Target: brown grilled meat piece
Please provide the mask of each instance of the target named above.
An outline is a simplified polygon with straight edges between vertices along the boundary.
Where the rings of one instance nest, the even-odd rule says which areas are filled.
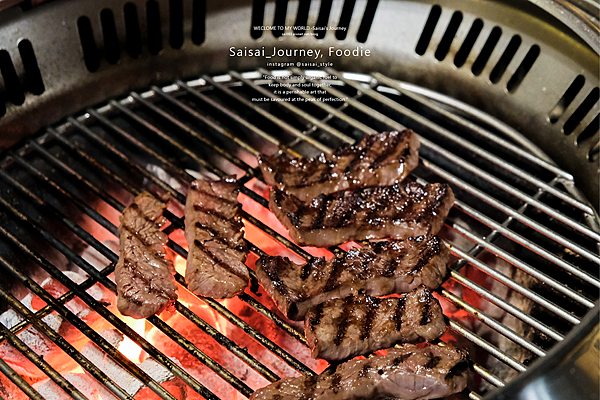
[[[262,256],[256,263],[256,274],[259,281],[283,313],[289,318],[295,320],[302,320],[309,308],[331,299],[342,298],[362,293],[372,296],[382,296],[394,293],[407,293],[422,284],[431,289],[437,288],[442,282],[446,274],[446,266],[450,253],[448,249],[437,236],[423,236],[402,241],[389,241],[371,242],[360,248],[353,248],[344,254],[338,254],[327,262],[324,257],[314,259],[303,265],[296,264],[285,257]]]
[[[421,286],[402,297],[379,298],[361,295],[338,299],[329,300],[310,309],[305,318],[305,333],[314,358],[320,358],[332,361],[348,359],[360,355],[365,355],[377,350],[390,347],[399,342],[416,343],[437,339],[445,332],[446,326],[440,304],[426,287]]]
[[[158,229],[167,221],[162,215],[168,204],[157,199],[147,192],[143,192],[135,198],[133,203],[125,209],[120,217],[120,253],[119,260],[115,268],[115,276],[118,294],[118,309],[124,315],[136,318],[146,318],[162,311],[171,303],[177,299],[176,286],[174,278],[175,270],[171,259],[171,252],[166,246],[169,237]]]
[[[436,183],[423,186],[414,182],[406,184],[339,192],[335,194],[317,196],[307,204],[295,197],[278,190],[271,190],[269,207],[288,230],[292,239],[300,245],[307,245],[319,247],[328,247],[349,241],[384,238],[406,239],[407,237],[438,233],[454,202],[453,192],[448,185]]]
[[[329,194],[344,190],[354,190],[362,187],[381,186],[389,186],[402,181],[418,164],[418,152],[420,145],[417,135],[409,128],[402,131],[385,132],[373,135],[366,135],[361,142],[355,145],[347,145],[337,148],[331,156],[323,154],[313,159],[290,159],[289,157],[259,156],[259,162],[266,184],[295,196],[306,203],[320,194]]]
[[[185,210],[185,236],[189,245],[186,273],[186,280],[188,284],[188,289],[197,294],[218,299],[229,298],[244,291],[249,281],[249,275],[248,270],[244,263],[248,253],[246,243],[243,237],[243,224],[241,220],[240,211],[241,206],[237,199],[239,191],[237,181],[232,177],[227,177],[217,181],[199,180],[192,182],[187,198]]]
[[[335,372],[331,374],[324,373],[318,376],[304,376],[280,380],[254,392],[250,400],[295,400],[300,399],[323,400],[380,400],[394,398],[400,398],[404,400],[431,399],[445,397],[466,389],[469,363],[467,353],[450,345],[444,346],[429,344],[421,348],[410,343],[398,348],[387,349],[387,355],[348,361],[338,366]]]

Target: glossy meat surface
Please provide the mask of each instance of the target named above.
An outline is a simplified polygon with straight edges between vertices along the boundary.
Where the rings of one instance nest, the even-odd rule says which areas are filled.
[[[259,162],[266,184],[295,196],[302,201],[307,202],[321,194],[329,194],[344,190],[352,190],[364,187],[381,186],[388,186],[401,182],[418,164],[418,152],[420,145],[417,135],[411,130],[407,129],[402,131],[385,132],[373,135],[366,135],[361,142],[355,145],[345,145],[336,149],[331,156],[323,154],[313,159],[291,159],[287,157],[259,156]]]
[[[453,192],[448,185],[436,183],[423,186],[413,181],[406,184],[339,192],[331,195],[321,195],[306,203],[293,196],[278,190],[271,190],[269,207],[288,230],[291,237],[297,244],[321,247],[328,247],[350,241],[385,238],[404,239],[409,237],[437,233],[443,224],[454,202]]]
[[[176,286],[174,278],[175,270],[170,256],[171,252],[166,246],[169,237],[158,229],[166,222],[163,213],[168,204],[156,198],[147,192],[143,192],[135,198],[133,203],[124,210],[120,218],[120,253],[119,260],[115,268],[115,276],[118,294],[118,309],[124,315],[136,318],[146,318],[162,311],[171,303],[177,299]]]
[[[428,235],[400,241],[389,241],[371,242],[360,248],[355,247],[329,260],[318,257],[303,265],[296,264],[285,257],[262,256],[256,263],[256,274],[260,283],[274,300],[279,309],[289,318],[295,320],[303,320],[306,313],[311,307],[331,299],[341,298],[362,293],[372,296],[380,296],[396,293],[406,293],[421,285],[433,290],[441,284],[446,274],[446,266],[450,253],[439,237]]]
[[[191,291],[204,296],[219,299],[232,297],[242,292],[247,286],[249,279],[248,271],[244,263],[247,256],[247,247],[243,237],[243,225],[239,211],[241,207],[237,199],[239,188],[235,179],[228,177],[218,181],[204,180],[197,180],[192,182],[187,198],[185,210],[185,236],[189,246],[186,273],[186,280]]]
[[[310,309],[305,318],[305,334],[312,351],[313,357],[329,360],[342,360],[368,354],[378,350],[390,347],[397,343],[418,343],[439,338],[447,330],[440,304],[426,287],[421,286],[401,297],[379,298],[361,295],[327,301]]]

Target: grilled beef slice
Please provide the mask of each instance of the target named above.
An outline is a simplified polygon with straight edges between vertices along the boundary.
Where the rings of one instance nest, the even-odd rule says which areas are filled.
[[[420,145],[417,135],[411,130],[407,129],[401,132],[395,131],[365,136],[361,142],[355,145],[346,145],[336,149],[331,156],[323,154],[313,159],[291,159],[287,157],[259,156],[259,162],[266,184],[295,196],[302,201],[307,202],[320,194],[329,194],[344,190],[354,190],[362,187],[381,186],[388,186],[402,181],[418,164],[418,152]]]
[[[200,180],[193,181],[187,197],[185,212],[185,236],[189,245],[186,274],[186,280],[191,291],[204,296],[219,299],[232,297],[244,290],[249,282],[249,273],[244,263],[248,253],[246,243],[243,237],[243,224],[241,220],[240,211],[241,206],[237,199],[239,188],[235,178],[228,177],[218,181]]]
[[[437,339],[445,332],[446,327],[440,304],[426,287],[421,286],[402,297],[379,298],[361,295],[329,300],[310,309],[305,318],[305,334],[312,351],[312,357],[330,360],[342,360],[370,353],[377,350],[390,347],[398,342],[415,343]]]
[[[296,264],[284,257],[263,256],[256,263],[256,274],[259,281],[283,313],[292,320],[302,320],[309,308],[331,299],[342,298],[362,293],[372,296],[380,296],[396,293],[407,293],[422,284],[431,289],[437,288],[442,282],[446,274],[446,266],[450,253],[439,237],[428,235],[401,241],[389,241],[371,242],[359,249],[355,247],[326,261],[324,257],[314,259],[303,265]]]
[[[448,345],[443,346],[430,344],[423,347],[409,344],[387,350],[387,355],[377,356],[368,359],[352,360],[339,365],[334,373],[283,379],[253,393],[250,400],[295,400],[300,399],[323,400],[379,400],[394,398],[400,398],[404,400],[429,399],[441,398],[464,390],[467,384],[468,366],[467,352]]]
[[[403,239],[413,236],[438,233],[454,202],[453,192],[448,185],[436,183],[423,186],[414,182],[406,184],[339,192],[335,194],[317,196],[307,204],[293,196],[278,190],[271,190],[269,207],[288,230],[292,239],[300,245],[307,245],[319,247],[328,247],[353,240],[386,238]]]
[[[125,209],[120,217],[120,253],[119,260],[115,268],[115,276],[118,293],[118,309],[122,314],[136,318],[145,318],[162,311],[171,303],[177,299],[176,286],[174,278],[175,270],[170,258],[171,252],[166,246],[168,235],[158,229],[166,222],[163,213],[168,204],[157,199],[147,192],[143,192],[135,198],[133,203]]]

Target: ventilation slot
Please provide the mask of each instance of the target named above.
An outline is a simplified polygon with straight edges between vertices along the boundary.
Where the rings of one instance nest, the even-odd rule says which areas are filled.
[[[478,76],[481,74],[487,63],[502,34],[502,30],[498,27],[494,27],[490,33],[490,34],[480,53],[473,64],[471,70],[474,75]]]
[[[299,6],[295,23],[294,30],[294,35],[298,37],[304,36],[305,32],[305,28],[308,22],[309,14],[310,7],[311,1],[302,1],[304,2],[299,2]]]
[[[25,73],[26,90],[35,95],[41,95],[45,90],[40,70],[31,42],[26,39],[19,41],[18,47]]]
[[[4,80],[7,98],[11,102],[16,105],[22,105],[25,99],[24,93],[22,88],[13,63],[9,54],[6,50],[0,50],[0,71]]]
[[[507,89],[511,94],[518,88],[524,79],[531,69],[533,65],[537,59],[540,53],[540,47],[537,45],[533,45],[528,52],[520,66],[517,69],[507,84]]]
[[[490,74],[490,81],[495,84],[498,83],[504,74],[508,66],[514,57],[517,51],[520,46],[522,41],[519,35],[514,35],[511,39],[507,47],[497,63]]]
[[[322,0],[320,6],[319,14],[317,20],[315,27],[317,28],[314,36],[318,39],[323,39],[327,33],[326,28],[328,25],[331,10],[332,6],[332,0]]]
[[[136,6],[132,3],[127,3],[124,7],[125,26],[126,34],[126,50],[129,55],[133,58],[137,58],[141,53],[141,47],[142,47],[140,31],[139,22]]]
[[[461,12],[458,11],[453,13],[453,14],[446,30],[437,48],[435,53],[435,57],[438,61],[442,61],[447,55],[456,34],[459,28],[462,21],[463,17]]]
[[[434,5],[431,10],[420,37],[416,46],[415,51],[418,55],[424,55],[430,42],[437,24],[441,15],[441,7],[437,5]]]
[[[578,137],[577,140],[577,144],[579,145],[593,137],[594,135],[598,133],[600,126],[600,115],[596,115],[596,116],[592,121],[583,131]]]
[[[454,61],[455,66],[459,68],[462,67],[465,63],[483,27],[483,23],[481,19],[476,19],[473,23],[466,37],[457,53],[456,53]]]
[[[273,26],[274,25],[272,33],[274,37],[278,38],[282,36],[285,30],[286,17],[287,15],[288,0],[276,0],[275,11]]]
[[[264,21],[264,16],[265,0],[254,0],[251,18],[251,37],[256,40],[262,36],[262,29]]]
[[[158,54],[162,49],[162,39],[161,24],[159,6],[157,2],[153,0],[147,2],[146,6],[147,20],[148,48],[150,53],[154,55]]]
[[[570,135],[581,122],[584,118],[590,111],[599,99],[600,91],[597,87],[591,91],[583,102],[579,106],[575,111],[568,119],[565,123],[563,127],[563,133],[566,135]]]
[[[573,81],[567,90],[559,101],[549,114],[549,121],[553,124],[557,122],[564,113],[567,108],[572,102],[583,87],[585,79],[582,75],[578,75]]]
[[[120,56],[119,45],[113,13],[110,9],[103,9],[100,14],[104,44],[105,57],[107,61],[111,64],[115,64],[119,60]]]
[[[183,0],[169,0],[169,24],[170,29],[169,34],[169,41],[170,45],[173,49],[177,49],[181,48],[184,42],[183,23]]]
[[[202,44],[205,40],[205,28],[206,4],[205,0],[194,0],[193,5],[192,37],[192,42],[196,45]],[[262,24],[262,16],[261,20],[260,24]]]
[[[347,36],[348,32],[348,28],[350,24],[356,0],[345,0],[338,25],[338,29],[335,34],[336,38],[339,40],[344,40]],[[345,28],[343,30],[340,28]]]
[[[369,0],[366,7],[357,35],[357,41],[360,43],[365,43],[368,37],[375,15],[379,2],[379,0]]]
[[[77,22],[78,30],[86,67],[88,71],[93,72],[97,71],[100,65],[100,58],[95,40],[94,39],[93,32],[90,21],[86,16],[81,16]]]

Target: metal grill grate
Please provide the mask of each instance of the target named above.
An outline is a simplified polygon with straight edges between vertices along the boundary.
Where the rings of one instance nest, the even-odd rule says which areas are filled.
[[[15,335],[31,326],[45,335],[118,398],[133,398],[41,319],[56,312],[164,400],[175,397],[64,305],[77,297],[205,399],[220,398],[201,382],[85,291],[97,283],[116,294],[116,286],[110,277],[119,256],[102,243],[102,238],[117,238],[117,217],[131,198],[149,187],[169,193],[175,203],[186,203],[180,185],[195,179],[191,171],[221,175],[236,173],[245,185],[240,192],[259,207],[268,208],[267,201],[252,183],[261,177],[254,158],[261,153],[312,156],[378,131],[410,127],[421,135],[421,164],[410,177],[420,182],[445,181],[451,184],[458,199],[441,234],[451,247],[454,256],[449,281],[438,291],[454,338],[470,342],[480,353],[472,364],[477,377],[496,387],[505,386],[505,378],[492,370],[496,360],[512,371],[525,372],[528,362],[542,356],[568,333],[594,305],[598,295],[598,234],[596,213],[575,189],[573,178],[509,128],[462,104],[378,74],[371,76],[326,71],[302,71],[294,69],[207,77],[134,94],[79,115],[6,152],[0,170],[0,267],[47,304],[34,314],[16,298],[16,291],[0,284],[0,297],[25,320],[8,329],[0,323],[0,337],[17,349],[74,399],[86,397]],[[182,301],[176,302],[174,310],[271,383],[281,378],[265,362],[196,314]],[[246,382],[211,357],[162,318],[153,315],[148,322],[246,397],[254,391]],[[308,375],[316,373],[221,302],[200,297],[200,301],[257,342],[294,370]],[[238,298],[306,347],[302,332],[265,306],[260,298],[247,292]],[[312,257],[310,249],[299,248],[277,230],[246,210],[242,218],[306,260]],[[29,272],[22,266],[35,263],[69,290],[57,299],[39,284],[39,273]],[[5,361],[0,360],[0,371],[32,399],[42,396]],[[108,265],[99,271],[75,249],[84,243],[106,259]],[[78,284],[63,273],[58,260],[64,260],[86,272],[90,278]],[[486,310],[503,310],[528,327],[519,333]],[[173,238],[183,227],[183,219],[169,210],[167,231]],[[489,386],[473,383],[469,397],[477,400]],[[317,96],[293,86],[286,89],[276,83],[307,83]],[[510,300],[515,292],[531,303],[531,309],[524,309]],[[527,357],[517,357],[501,342],[507,341],[523,350]],[[188,253],[173,239],[169,246],[184,259]],[[519,273],[509,274],[496,268],[501,261]],[[256,257],[266,254],[257,244],[247,243]],[[492,336],[477,333],[484,324],[498,335]],[[178,274],[175,279],[184,287],[184,278]]]

